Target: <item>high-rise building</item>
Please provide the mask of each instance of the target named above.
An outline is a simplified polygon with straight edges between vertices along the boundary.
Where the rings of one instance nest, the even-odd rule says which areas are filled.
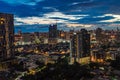
[[[53,44],[57,43],[58,32],[57,29],[57,24],[52,24],[54,25],[50,25],[49,28],[49,44]]]
[[[90,35],[87,30],[83,29],[81,29],[81,31],[77,33],[74,33],[71,40],[71,46],[70,44],[71,48],[71,56],[70,54],[72,62],[75,62],[76,61],[80,63],[86,63],[87,62],[88,64],[90,57]]]
[[[105,38],[102,36],[105,36],[101,33],[103,32],[102,28],[97,28],[95,32],[96,36],[96,40],[99,42],[100,42]]]
[[[13,15],[13,14],[0,13],[0,61],[12,58],[14,55],[14,25],[13,20],[14,22]]]
[[[59,38],[62,39],[66,39],[66,32],[62,30],[59,30]]]
[[[52,24],[54,25],[50,25],[49,28],[49,38],[57,38],[58,33],[57,32],[57,24]]]

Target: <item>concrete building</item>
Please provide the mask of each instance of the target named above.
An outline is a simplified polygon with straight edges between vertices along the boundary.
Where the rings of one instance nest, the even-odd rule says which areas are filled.
[[[0,61],[8,59],[12,57],[14,57],[14,22],[13,24],[14,21],[13,16],[14,18],[13,14],[0,13]]]
[[[50,25],[49,28],[49,41],[48,39],[49,44],[56,44],[57,42],[58,33],[57,30],[57,24],[52,24],[54,25]]]
[[[71,40],[71,46],[70,44],[71,50],[71,56],[70,54],[71,59],[71,63],[77,61],[75,62],[84,63],[88,63],[90,60],[90,34],[86,31],[88,30],[82,29],[81,30],[81,31],[77,33],[74,33]]]
[[[49,28],[49,38],[57,38],[58,35],[57,30],[57,24],[52,24],[54,25],[50,25]]]

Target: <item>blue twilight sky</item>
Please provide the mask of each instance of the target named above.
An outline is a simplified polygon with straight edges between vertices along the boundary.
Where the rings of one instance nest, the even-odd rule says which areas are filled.
[[[75,28],[76,29],[85,28],[90,29],[94,29],[97,27],[101,27],[104,29],[116,29],[116,27],[120,27],[120,0],[0,0],[0,12],[9,13],[10,13],[14,14],[15,32],[19,31],[17,30],[22,30],[22,32],[35,32],[40,31],[45,32],[43,31],[48,31],[48,28],[49,24],[52,24],[57,22],[59,30],[60,29],[67,30]]]

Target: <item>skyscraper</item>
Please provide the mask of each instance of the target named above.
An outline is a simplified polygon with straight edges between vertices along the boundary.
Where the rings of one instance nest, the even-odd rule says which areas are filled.
[[[57,24],[52,24],[54,25],[50,25],[49,28],[49,38],[57,38]]]
[[[14,56],[14,25],[13,20],[14,22],[13,15],[12,14],[0,13],[0,61],[8,59]]]
[[[95,32],[96,36],[96,40],[99,42],[100,42],[105,38],[102,36],[105,36],[101,33],[103,32],[102,28],[97,28]]]
[[[80,63],[85,63],[89,61],[88,59],[90,58],[90,35],[87,30],[83,29],[81,29],[81,31],[77,33],[74,33],[71,40],[71,58],[74,58],[74,61],[76,61]]]
[[[52,24],[54,25],[50,25],[49,28],[49,44],[53,44],[57,43],[58,32],[57,31],[57,24]]]

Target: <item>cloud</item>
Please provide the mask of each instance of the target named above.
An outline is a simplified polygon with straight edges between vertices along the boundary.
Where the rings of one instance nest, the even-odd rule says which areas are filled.
[[[33,16],[31,17],[22,17],[24,18],[16,17],[15,20],[15,25],[18,25],[22,23],[28,25],[41,24],[46,24],[57,23],[55,22],[60,23],[66,23],[64,24],[69,23],[75,23],[74,20],[77,20],[81,19],[89,15],[67,15],[60,12],[51,12],[49,13],[44,14],[42,17]],[[72,22],[69,20],[73,20]]]
[[[15,22],[16,20],[15,25],[19,25],[20,23],[20,26],[22,22],[24,26],[25,25],[30,25],[41,24],[45,24],[43,25],[49,24],[56,23],[56,20],[54,19],[49,19],[41,17],[28,17],[22,18],[16,17],[15,20]],[[59,19],[58,21],[57,19],[57,23],[63,23],[68,21]]]
[[[21,4],[30,5],[37,5],[35,4],[41,1],[44,1],[42,0],[1,0],[1,1],[11,4],[17,5]]]
[[[84,24],[72,23],[73,24],[69,23],[65,25],[68,27],[79,27],[88,28],[94,26],[91,24]]]
[[[36,25],[47,25],[52,23],[56,23],[56,20],[60,27],[61,25],[62,24],[68,26],[67,28],[77,27],[81,27],[83,26],[89,28],[91,28],[95,26],[102,27],[106,29],[110,27],[108,26],[112,27],[113,23],[116,24],[116,23],[119,24],[120,22],[120,9],[119,4],[120,6],[120,0],[108,0],[110,1],[102,0],[0,0],[0,11],[3,12],[7,13],[11,13],[15,15],[15,26],[20,26],[27,25],[25,26],[29,27],[29,25],[33,27]],[[110,24],[112,25],[108,25],[102,26],[102,24]]]
[[[103,17],[110,16],[114,18],[107,20],[102,20],[98,22],[104,22],[109,23],[113,22],[112,23],[120,21],[120,15],[112,14],[104,14],[103,16],[99,16],[99,17]]]
[[[53,7],[43,7],[43,9],[49,10],[50,8],[50,10],[59,11],[59,10]]]
[[[56,17],[70,20],[74,20],[83,19],[81,18],[85,17],[89,15],[67,15],[60,12],[51,12],[43,15],[45,16],[43,17],[48,18],[52,18]]]
[[[81,1],[77,2],[73,2],[72,4],[69,5],[75,5],[79,4],[83,3],[81,4],[86,3],[90,3],[94,1],[95,0],[86,0],[88,1],[84,1],[80,2]]]

